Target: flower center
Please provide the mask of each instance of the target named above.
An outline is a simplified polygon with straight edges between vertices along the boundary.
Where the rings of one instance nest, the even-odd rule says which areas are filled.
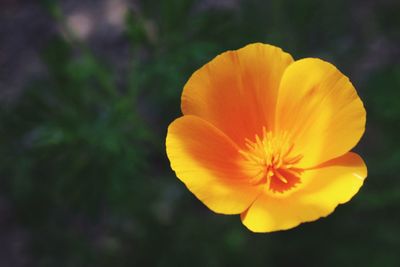
[[[245,139],[247,151],[241,150],[240,152],[244,157],[248,166],[248,169],[255,183],[265,183],[269,191],[282,193],[295,187],[300,181],[300,176],[303,170],[294,166],[302,159],[303,155],[292,155],[294,143],[290,142],[287,132],[275,135],[271,132],[267,132],[265,127],[263,127],[263,136],[255,135],[255,141]]]

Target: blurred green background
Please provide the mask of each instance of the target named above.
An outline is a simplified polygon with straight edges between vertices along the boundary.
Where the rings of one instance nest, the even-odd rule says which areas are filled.
[[[140,0],[55,1],[3,0],[0,14],[0,266],[316,266],[400,266],[400,104],[400,66],[399,62],[400,2],[396,0],[317,1],[195,0]],[[351,202],[341,206],[329,217],[288,231],[265,234],[252,234],[242,225],[238,216],[222,216],[214,214],[193,196],[175,176],[166,157],[164,143],[167,125],[180,115],[180,95],[184,84],[192,72],[223,51],[238,48],[253,42],[263,42],[277,45],[298,59],[304,57],[319,57],[331,62],[350,77],[366,106],[368,119],[366,133],[356,149],[368,163],[369,175],[364,186]]]

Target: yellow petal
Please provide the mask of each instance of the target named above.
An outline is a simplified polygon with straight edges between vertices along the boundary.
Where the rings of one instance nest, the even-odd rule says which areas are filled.
[[[365,130],[366,113],[362,103],[349,79],[345,76],[331,64],[315,58],[307,58],[295,62],[288,67],[283,75],[279,90],[276,115],[276,131],[289,132],[295,145],[294,154],[302,154],[304,157],[300,163],[299,167],[310,167],[340,156],[346,153],[357,144]]]
[[[324,217],[333,212],[337,205],[349,201],[358,191],[367,175],[367,169],[362,159],[356,154],[350,152],[336,159],[327,162],[313,169],[305,171],[301,178],[303,183],[302,188],[285,198],[277,198],[267,194],[263,193],[259,196],[248,210],[241,215],[243,224],[252,231],[257,232],[269,232],[293,228],[301,223],[306,222],[313,221],[321,217]]]
[[[259,43],[246,46],[238,50],[226,52],[218,56],[198,70],[193,74],[185,86],[182,96],[182,112],[186,115],[196,115],[208,121],[225,133],[240,146],[244,144],[244,140],[258,134],[262,134],[262,127],[265,126],[268,131],[272,127],[278,87],[284,70],[293,60],[291,56],[279,48],[269,45]]]
[[[242,171],[238,163],[240,156],[238,147],[221,131],[211,124],[200,118],[195,116],[188,115],[177,119],[169,125],[166,141],[166,146],[167,154],[171,164],[172,169],[176,172],[177,177],[182,181],[193,194],[214,212],[226,214],[238,214],[247,209],[259,193],[260,187],[252,184]]]

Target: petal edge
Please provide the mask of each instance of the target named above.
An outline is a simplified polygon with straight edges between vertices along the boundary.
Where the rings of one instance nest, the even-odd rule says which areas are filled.
[[[241,214],[242,223],[250,230],[254,232],[270,232],[290,229],[295,227],[302,223],[314,221],[322,217],[325,217],[332,213],[338,205],[349,201],[359,190],[362,185],[367,173],[366,165],[360,156],[354,153],[350,152],[343,156],[320,165],[319,167],[306,171],[304,177],[305,183],[304,188],[285,198],[274,198],[265,194],[261,194],[247,211]]]
[[[178,177],[194,195],[208,207],[216,213],[229,214],[238,214],[247,209],[259,193],[259,187],[252,185],[241,170],[241,166],[238,163],[239,152],[237,147],[226,135],[211,124],[195,116],[187,115],[177,119],[169,125],[166,141],[166,151],[172,167]]]

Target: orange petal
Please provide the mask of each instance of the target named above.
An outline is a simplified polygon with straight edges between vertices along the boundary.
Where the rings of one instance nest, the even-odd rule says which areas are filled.
[[[245,46],[239,50],[226,52],[218,56],[198,70],[193,74],[185,86],[182,96],[182,112],[186,115],[196,115],[210,122],[225,133],[240,146],[244,143],[244,139],[252,137],[256,134],[261,134],[263,125],[269,130],[272,126],[278,87],[283,72],[288,65],[293,62],[292,57],[279,48],[269,45],[258,43]]]
[[[301,223],[306,222],[313,221],[321,217],[324,217],[333,212],[337,205],[349,201],[358,191],[367,175],[367,169],[362,159],[356,154],[351,152],[340,157],[325,163],[313,169],[305,171],[301,178],[303,182],[302,188],[290,195],[284,198],[277,198],[267,194],[263,193],[259,196],[248,210],[241,215],[242,223],[252,231],[257,232],[269,232],[293,228]]]
[[[364,133],[366,118],[366,113],[362,103],[349,79],[345,76],[331,64],[315,58],[307,58],[295,62],[288,67],[283,75],[279,91],[276,115],[276,130],[290,133],[295,146],[293,154],[302,154],[304,157],[300,163],[300,167],[311,167],[344,154],[354,147]]]
[[[177,119],[169,125],[166,141],[166,146],[167,154],[171,164],[172,169],[176,172],[177,177],[184,183],[192,193],[208,207],[215,212],[226,214],[237,214],[242,212],[247,209],[259,193],[260,187],[253,186],[245,175],[238,164],[240,156],[238,147],[221,131],[209,123],[199,117],[187,115]]]

